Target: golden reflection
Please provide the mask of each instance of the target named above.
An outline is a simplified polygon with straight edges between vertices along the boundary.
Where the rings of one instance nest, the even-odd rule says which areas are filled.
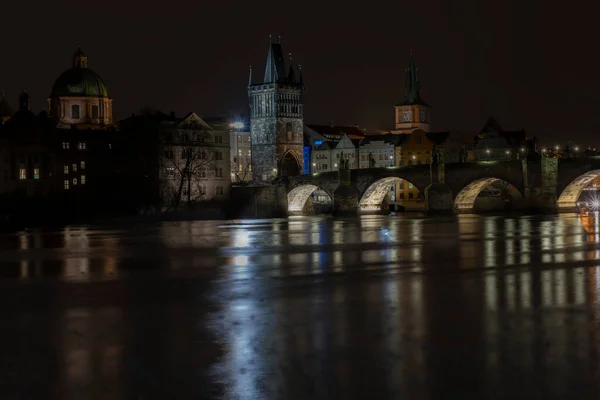
[[[90,280],[89,255],[89,237],[87,228],[72,228],[68,227],[64,229],[64,247],[67,252],[64,257],[64,278],[71,280]]]

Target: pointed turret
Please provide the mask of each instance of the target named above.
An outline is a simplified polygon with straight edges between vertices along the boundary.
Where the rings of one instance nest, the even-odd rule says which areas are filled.
[[[289,53],[289,57],[290,63],[289,70],[288,74],[287,79],[289,83],[296,83],[295,76],[295,72],[293,67],[291,53]]]
[[[299,69],[299,84],[302,85],[303,85],[303,78],[302,67],[299,63],[298,67]]]
[[[250,64],[249,69],[249,73],[248,86],[251,86],[252,84],[252,67]]]

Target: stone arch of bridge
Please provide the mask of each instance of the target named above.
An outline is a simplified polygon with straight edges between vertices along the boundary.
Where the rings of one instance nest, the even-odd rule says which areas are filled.
[[[386,195],[389,191],[390,186],[402,181],[404,181],[414,185],[422,194],[423,192],[414,183],[404,178],[398,177],[386,177],[374,181],[366,189],[359,202],[359,207],[361,211],[379,211]]]
[[[596,169],[585,173],[579,176],[569,183],[559,196],[557,202],[557,208],[559,212],[571,212],[576,210],[577,206],[577,202],[584,189],[592,183],[592,181],[600,176],[600,169]]]
[[[492,177],[485,177],[474,180],[461,189],[460,191],[456,196],[454,202],[454,207],[455,211],[460,213],[471,212],[475,210],[475,203],[478,197],[483,190],[494,183],[501,182],[506,183],[512,191],[518,193],[522,199],[524,198],[523,193],[517,187],[503,179]]]
[[[295,187],[289,192],[287,196],[288,208],[288,212],[297,214],[302,212],[305,206],[308,199],[316,190],[320,189],[327,193],[331,200],[332,198],[331,194],[328,191],[323,189],[318,186],[311,184],[303,184]]]

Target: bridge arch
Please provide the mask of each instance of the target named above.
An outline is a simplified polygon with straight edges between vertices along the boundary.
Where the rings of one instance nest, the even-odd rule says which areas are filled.
[[[318,191],[322,191],[324,196],[329,198],[329,203],[332,203],[332,197],[330,193],[326,190],[322,189],[318,186],[311,184],[304,184],[294,187],[287,195],[288,213],[294,215],[299,215],[304,214],[306,205],[310,197]]]
[[[385,198],[390,192],[390,188],[392,185],[396,186],[399,182],[404,182],[413,187],[418,193],[420,195],[423,202],[423,209],[425,209],[425,203],[423,197],[423,190],[412,182],[402,177],[393,176],[378,179],[371,182],[366,189],[359,201],[359,210],[365,212],[376,212],[381,211]],[[409,199],[400,199],[399,197],[394,200],[401,202]]]
[[[494,177],[484,177],[473,181],[461,189],[454,199],[454,210],[458,213],[473,213],[479,211],[491,211],[497,207],[516,209],[520,209],[524,208],[524,197],[522,192],[514,185],[502,179]],[[477,207],[477,201],[481,193],[487,188],[502,182],[505,186],[493,203],[489,202],[484,206]]]
[[[600,169],[596,169],[585,173],[579,176],[569,183],[559,196],[557,202],[557,206],[558,212],[573,212],[577,210],[577,202],[585,188],[589,186],[596,178],[600,177]]]

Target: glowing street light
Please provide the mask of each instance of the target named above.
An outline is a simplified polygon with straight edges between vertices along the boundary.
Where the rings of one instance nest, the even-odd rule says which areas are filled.
[[[413,160],[417,158],[416,157],[414,154],[412,157]]]
[[[509,150],[506,150],[506,153],[507,155],[511,153],[510,152]]]
[[[486,149],[486,153],[489,154],[490,152],[490,150],[488,149]]]
[[[561,148],[560,147],[559,145],[556,145],[555,148],[557,151]]]
[[[525,148],[523,147],[519,150],[521,150],[521,152],[525,152]]]
[[[311,164],[314,166],[316,166],[316,163]]]
[[[244,123],[242,122],[234,122],[229,124],[230,127],[236,129],[243,129],[244,127]]]
[[[573,149],[577,152],[579,151],[579,147],[577,146]]]

